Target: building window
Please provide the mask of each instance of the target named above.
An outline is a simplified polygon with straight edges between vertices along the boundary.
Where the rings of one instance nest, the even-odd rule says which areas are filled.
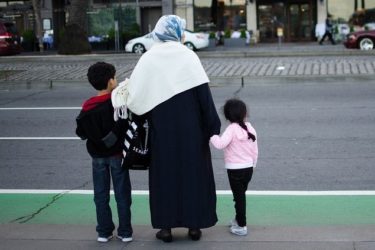
[[[227,31],[233,31],[237,30],[246,29],[246,0],[196,0],[194,3],[194,29],[197,31],[214,31],[218,30]]]
[[[276,3],[269,3],[259,4],[257,9],[258,15],[258,24],[260,36],[260,40],[263,41],[272,40],[277,39],[277,27],[281,27],[285,28],[286,20],[286,8],[284,2],[278,2]]]
[[[348,23],[351,27],[355,27],[358,29],[360,29],[367,24],[375,23],[375,0],[347,0],[345,5],[343,5],[341,0],[328,0],[328,13],[332,15],[335,22],[340,24],[343,23]]]

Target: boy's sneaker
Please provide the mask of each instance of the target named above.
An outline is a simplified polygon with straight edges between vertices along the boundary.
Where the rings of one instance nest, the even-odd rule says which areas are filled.
[[[103,237],[99,236],[97,239],[98,242],[105,243],[112,239],[113,237],[113,235],[111,235],[107,237]]]
[[[131,236],[129,237],[117,236],[117,238],[121,240],[123,242],[131,242],[133,240]]]
[[[238,224],[235,218],[231,220],[230,219],[229,226],[229,227],[236,226],[238,226]]]
[[[238,226],[239,225],[235,226],[235,225],[230,228],[230,232],[236,235],[242,236],[246,236],[247,234],[247,228],[246,226],[242,227]]]

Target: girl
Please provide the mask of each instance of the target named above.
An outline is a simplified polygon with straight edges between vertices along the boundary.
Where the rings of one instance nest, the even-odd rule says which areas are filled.
[[[224,113],[225,117],[231,124],[227,127],[222,136],[216,135],[212,136],[210,140],[216,149],[224,149],[224,159],[230,185],[233,194],[235,205],[236,216],[231,222],[231,233],[242,236],[247,235],[246,216],[246,191],[253,174],[253,169],[256,165],[258,154],[258,149],[255,130],[249,122],[246,122],[247,111],[245,103],[238,99],[229,99],[224,106]]]

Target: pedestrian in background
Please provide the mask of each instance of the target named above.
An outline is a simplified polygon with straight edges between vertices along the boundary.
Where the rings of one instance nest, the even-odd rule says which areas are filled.
[[[319,43],[321,46],[327,36],[330,41],[331,41],[332,45],[335,45],[335,41],[334,41],[332,33],[333,32],[333,28],[332,19],[331,21],[332,16],[330,15],[328,15],[327,19],[326,17],[325,28],[325,32]]]
[[[249,46],[250,45],[251,37],[251,31],[247,30],[245,31],[246,39],[246,43],[245,41],[246,46]]]
[[[216,135],[211,137],[210,142],[218,149],[224,149],[224,154],[225,164],[231,189],[233,194],[235,205],[236,216],[230,223],[230,232],[237,235],[243,236],[247,235],[246,208],[246,191],[253,174],[253,170],[256,166],[258,155],[257,137],[256,132],[250,123],[245,120],[248,114],[246,106],[244,102],[238,99],[229,99],[224,106],[224,114],[226,119],[231,123],[225,130],[222,136]]]
[[[118,123],[113,120],[114,112],[111,100],[111,92],[117,85],[117,81],[115,75],[116,71],[113,65],[103,62],[98,62],[89,67],[87,75],[90,84],[98,91],[97,95],[87,100],[83,105],[80,113],[76,120],[77,124],[76,133],[82,140],[87,140],[86,144],[88,152],[92,158],[92,168],[94,192],[94,200],[96,208],[97,225],[96,230],[98,234],[97,242],[108,242],[113,236],[113,232],[115,228],[112,218],[112,212],[109,205],[110,197],[110,185],[112,176],[113,186],[117,208],[119,224],[116,236],[124,242],[132,241],[131,210],[130,212],[131,200],[131,187],[128,169],[122,168],[122,145],[126,128],[125,120],[120,119]]]
[[[188,236],[193,240],[199,240],[202,234],[201,229],[210,227],[215,225],[217,221],[216,208],[216,193],[209,142],[211,136],[220,132],[220,121],[212,97],[208,83],[209,79],[197,55],[183,44],[184,38],[185,20],[175,15],[165,15],[159,19],[152,33],[156,43],[140,58],[131,75],[127,85],[119,86],[124,92],[128,91],[126,104],[128,109],[138,115],[148,114],[150,122],[150,138],[151,160],[149,172],[149,181],[151,224],[155,229],[160,229],[156,234],[156,238],[166,242],[172,242],[172,228],[182,227],[188,229]]]

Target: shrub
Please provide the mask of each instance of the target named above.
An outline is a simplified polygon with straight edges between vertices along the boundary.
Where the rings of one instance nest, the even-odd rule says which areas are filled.
[[[226,29],[224,33],[224,37],[227,38],[231,38],[231,30],[230,29]]]
[[[36,38],[35,34],[33,30],[26,30],[22,33],[23,41],[23,42],[28,43],[32,43],[36,42]]]
[[[241,31],[241,36],[239,37],[243,38],[246,38],[246,30],[245,29],[241,29],[240,33]]]

